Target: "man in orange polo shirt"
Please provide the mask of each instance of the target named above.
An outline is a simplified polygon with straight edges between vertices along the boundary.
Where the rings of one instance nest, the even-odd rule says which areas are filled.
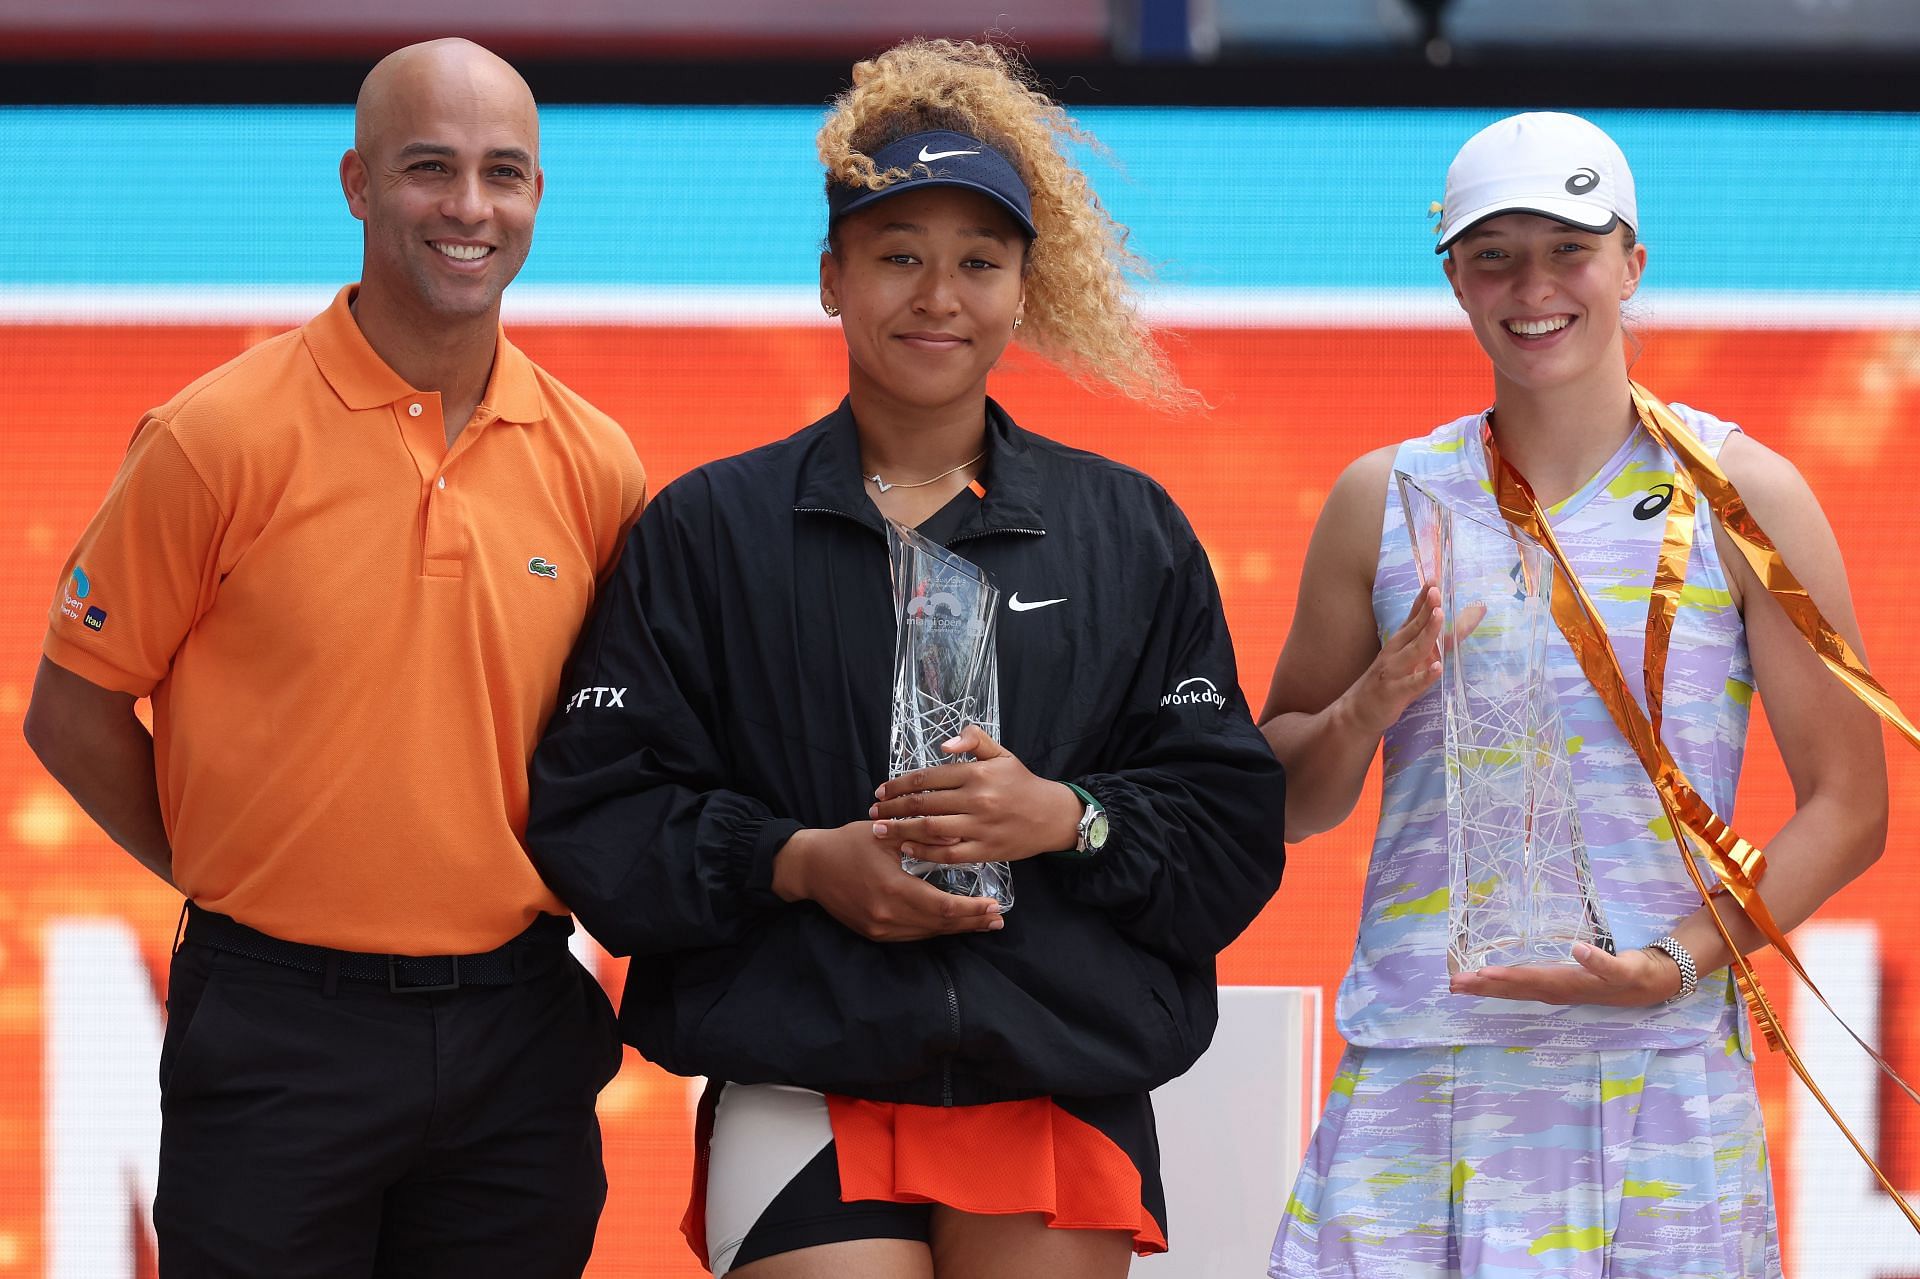
[[[365,224],[362,278],[306,327],[262,343],[149,413],[58,588],[26,727],[49,770],[120,845],[189,898],[185,942],[173,959],[161,1074],[164,1135],[154,1216],[165,1275],[577,1275],[584,1267],[606,1190],[593,1099],[620,1061],[608,1000],[565,949],[571,922],[523,854],[528,758],[551,711],[563,662],[643,497],[643,471],[623,431],[512,347],[499,328],[500,295],[526,258],[542,187],[535,102],[512,67],[466,41],[435,41],[391,54],[365,80],[340,178],[351,213]],[[153,698],[152,737],[134,714],[140,696]]]

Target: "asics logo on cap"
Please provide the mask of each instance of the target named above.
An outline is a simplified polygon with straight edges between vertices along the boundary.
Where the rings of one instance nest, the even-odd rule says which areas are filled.
[[[935,152],[931,152],[923,145],[918,154],[918,160],[923,163],[927,163],[946,158],[965,155],[977,155],[981,153],[976,150],[954,150]]]
[[[1599,175],[1592,169],[1584,167],[1578,170],[1565,182],[1565,189],[1569,194],[1582,195],[1591,191],[1600,183]]]

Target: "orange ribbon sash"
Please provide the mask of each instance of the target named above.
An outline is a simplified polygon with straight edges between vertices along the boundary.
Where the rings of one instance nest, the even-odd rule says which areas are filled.
[[[1747,959],[1733,939],[1689,847],[1689,840],[1702,851],[1718,880],[1813,995],[1833,1014],[1832,1007],[1806,972],[1758,890],[1767,863],[1763,849],[1734,833],[1689,783],[1661,738],[1664,676],[1672,632],[1697,524],[1698,496],[1702,494],[1753,571],[1829,669],[1861,699],[1920,748],[1920,734],[1842,636],[1826,620],[1704,445],[1671,409],[1636,383],[1629,384],[1641,427],[1676,460],[1674,483],[1649,605],[1644,666],[1647,710],[1634,700],[1597,609],[1573,571],[1526,480],[1500,455],[1489,426],[1483,436],[1494,494],[1506,520],[1545,548],[1556,566],[1551,608],[1556,622],[1587,677],[1651,779],[1685,865],[1732,957],[1735,979],[1771,1048],[1784,1052],[1791,1068],[1846,1138],[1918,1233],[1920,1219],[1813,1081]],[[1835,1012],[1835,1020],[1909,1097],[1920,1104],[1920,1095]]]

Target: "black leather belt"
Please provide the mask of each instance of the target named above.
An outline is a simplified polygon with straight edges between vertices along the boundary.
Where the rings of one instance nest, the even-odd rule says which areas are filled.
[[[574,931],[570,917],[542,915],[520,935],[488,952],[464,955],[413,956],[348,951],[280,939],[188,902],[184,942],[322,976],[329,981],[348,980],[384,983],[394,993],[410,994],[449,991],[465,986],[501,986],[545,971],[565,950],[565,939]]]

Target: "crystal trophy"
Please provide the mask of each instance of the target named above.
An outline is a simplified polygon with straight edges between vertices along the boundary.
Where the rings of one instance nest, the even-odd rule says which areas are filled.
[[[1449,966],[1470,971],[1488,965],[1567,964],[1577,942],[1613,951],[1583,838],[1555,693],[1547,669],[1555,565],[1544,546],[1504,521],[1493,523],[1458,507],[1403,471],[1395,476],[1420,577],[1439,588],[1442,613],[1442,704],[1447,816]]]
[[[996,740],[1001,732],[995,629],[1000,593],[981,568],[911,529],[889,520],[886,528],[897,626],[889,762],[889,776],[973,758],[944,753],[940,746],[974,723]],[[1012,906],[1011,866],[1005,862],[949,864],[902,857],[903,868],[952,894],[994,898],[1004,911]]]

